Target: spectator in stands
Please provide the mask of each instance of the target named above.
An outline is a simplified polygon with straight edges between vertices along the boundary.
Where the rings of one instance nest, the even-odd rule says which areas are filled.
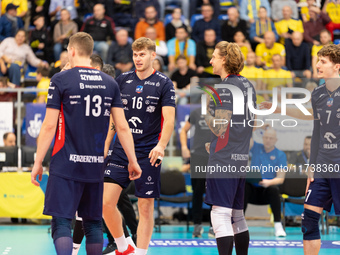
[[[146,19],[145,11],[147,7],[152,6],[155,8],[156,12],[157,19],[160,19],[161,10],[160,9],[160,5],[158,0],[137,0],[135,6],[135,11],[136,17],[138,20],[139,21]],[[137,39],[136,37],[135,39]]]
[[[282,20],[275,22],[276,31],[280,37],[280,43],[285,44],[285,40],[287,39],[291,39],[291,34],[295,31],[303,33],[304,32],[303,25],[301,20],[298,20],[292,19],[292,10],[290,6],[284,6],[282,10],[283,18]]]
[[[312,45],[320,45],[320,32],[325,29],[326,29],[326,26],[331,20],[328,15],[320,10],[321,9],[315,6],[313,6],[309,8],[309,11],[310,19],[308,22],[304,22],[304,41]]]
[[[271,4],[272,18],[275,22],[285,19],[283,11],[284,7],[286,6],[290,7],[290,8],[292,12],[291,17],[296,20],[300,18],[299,17],[298,9],[296,1],[292,0],[273,0]]]
[[[248,38],[247,28],[247,24],[245,20],[240,19],[239,11],[235,7],[231,7],[227,10],[228,20],[224,21],[222,25],[221,26],[221,39],[225,41],[232,42],[233,42],[234,38],[234,35],[236,31],[242,31],[247,38]]]
[[[262,177],[262,181],[255,183],[251,183],[249,179],[246,183],[245,190],[244,208],[246,209],[248,203],[259,205],[264,205],[269,204],[274,216],[274,222],[275,236],[286,236],[286,235],[281,222],[281,206],[279,186],[277,186],[284,182],[285,173],[282,168],[287,167],[287,159],[285,153],[275,147],[277,140],[276,130],[269,128],[263,133],[263,144],[260,144],[251,140],[250,146],[252,155],[251,163],[251,167],[258,167],[261,171]],[[265,165],[269,170],[269,166],[273,168],[279,168],[279,171],[262,171]]]
[[[17,1],[9,0],[3,0],[1,1],[2,9],[1,14],[4,15],[6,11],[7,13],[7,6],[11,4],[17,6],[17,14],[16,16],[23,19],[27,13],[28,9],[28,1],[26,0],[15,0]]]
[[[196,63],[197,69],[196,71],[199,77],[203,78],[214,77],[219,77],[213,74],[213,69],[210,63],[215,47],[217,43],[215,30],[211,29],[208,29],[204,31],[204,40],[198,43],[196,49]]]
[[[271,69],[264,71],[265,83],[266,85],[265,90],[270,90],[271,92],[273,88],[276,87],[280,88],[285,87],[293,87],[292,75],[291,72],[286,70],[282,68],[283,66],[283,61],[284,57],[283,57],[279,54],[274,54],[272,57],[272,64],[273,62],[272,69]],[[267,94],[263,94],[264,98],[268,101],[269,100],[269,96]],[[291,98],[292,96],[293,95],[289,94],[288,93],[287,98]],[[272,96],[271,94],[270,97]]]
[[[197,77],[197,73],[192,69],[189,68],[187,62],[187,58],[183,55],[179,55],[176,60],[176,65],[178,69],[171,75],[171,79],[174,85],[176,91],[177,90],[183,90],[187,92],[184,92],[177,95],[179,95],[179,99],[178,103],[180,104],[184,104],[188,103],[187,96],[187,94],[190,88],[190,81],[192,77]]]
[[[18,6],[16,6],[11,3],[7,5],[5,14],[1,16],[0,21],[0,41],[2,41],[6,38],[10,37],[14,37],[18,30],[24,27],[24,25],[22,19],[17,16],[17,10]]]
[[[43,16],[45,19],[45,23],[46,27],[49,27],[50,25],[50,19],[49,12],[50,0],[34,0],[32,1],[31,2],[30,17],[30,25],[33,25],[33,21],[34,17],[39,16]]]
[[[250,38],[252,45],[253,49],[255,49],[257,44],[262,43],[264,43],[264,34],[268,31],[273,31],[275,35],[275,40],[276,42],[279,38],[276,29],[273,22],[271,20],[267,13],[267,11],[265,7],[261,6],[258,11],[258,17],[255,21],[255,22],[251,24],[250,31]]]
[[[257,68],[255,65],[256,56],[254,52],[253,51],[249,51],[247,55],[247,59],[245,62],[244,68],[243,69],[240,73],[241,76],[243,76],[249,80],[253,85],[256,91],[263,90],[265,89],[263,80],[264,76],[264,72],[262,68]],[[261,96],[263,95],[257,94],[256,97],[257,98],[256,103],[259,104],[266,100]]]
[[[338,0],[326,0],[323,6],[323,12],[327,13],[331,20],[326,26],[327,30],[331,32],[332,38],[332,42],[334,39],[333,31],[336,29],[340,29],[340,1]]]
[[[0,102],[10,102],[15,101],[17,97],[17,93],[13,92],[10,92],[0,91]],[[14,88],[17,87],[13,84],[7,81],[7,77],[0,77],[0,88]],[[1,69],[4,64],[2,59],[0,59],[0,65]]]
[[[36,16],[33,20],[35,28],[31,31],[30,36],[30,45],[32,49],[36,56],[47,61],[52,59],[49,57],[48,49],[49,43],[48,30],[46,26],[45,25],[45,20],[44,16]]]
[[[191,0],[190,3],[190,15],[189,17],[185,17],[189,19],[192,15],[196,14],[197,7],[198,8],[199,8],[204,4],[210,4],[212,7],[213,5],[214,17],[215,18],[217,19],[220,14],[220,1],[218,0]]]
[[[237,31],[234,36],[234,42],[240,47],[241,51],[246,59],[248,52],[252,51],[252,49],[250,44],[246,38],[242,31]]]
[[[65,66],[68,62],[68,56],[67,51],[63,51],[60,55],[60,59],[57,61],[56,61],[54,65],[51,69],[49,74],[49,78],[52,78],[53,75],[60,72]]]
[[[78,28],[77,24],[73,21],[71,20],[69,11],[66,9],[62,9],[60,12],[60,16],[61,18],[59,22],[55,25],[53,36],[54,46],[54,58],[56,62],[60,57],[61,52],[67,49],[69,38],[74,34],[78,32]]]
[[[165,41],[164,41],[157,39],[157,33],[156,29],[152,26],[151,26],[147,28],[145,33],[145,37],[149,38],[155,42],[156,46],[156,54],[162,57],[166,57],[168,52],[167,46]]]
[[[50,78],[48,77],[49,73],[49,69],[45,67],[38,67],[37,71],[35,72],[37,73],[36,80],[38,81],[37,88],[38,89],[45,89],[45,91],[40,91],[37,93],[37,97],[34,102],[37,103],[47,103],[48,95],[48,90],[50,83]]]
[[[190,68],[194,70],[196,70],[195,60],[196,52],[196,46],[195,42],[191,39],[188,38],[188,33],[185,27],[178,27],[176,30],[176,34],[175,38],[172,39],[167,42],[168,52],[168,56],[169,62],[168,69],[171,73],[176,67],[176,65],[175,61],[180,54],[182,54],[187,58],[187,62]]]
[[[25,43],[26,39],[26,32],[20,28],[16,34],[14,38],[10,37],[1,42],[0,47],[0,58],[2,58],[6,64],[10,66],[7,70],[7,73],[0,72],[0,76],[8,75],[10,81],[16,85],[20,85],[21,72],[21,68],[23,68],[26,61],[28,61],[31,66],[37,67],[41,65],[48,67],[48,63],[41,60],[37,58],[29,45]]]
[[[4,147],[9,147],[16,146],[16,135],[12,132],[8,132],[3,135],[3,141]]]
[[[51,18],[55,17],[54,21],[52,23],[51,21],[52,32],[55,25],[61,18],[61,11],[62,9],[66,9],[69,11],[71,20],[72,20],[77,23],[78,27],[78,31],[81,26],[81,22],[82,23],[78,18],[77,10],[76,9],[74,0],[62,0],[64,1],[56,0],[49,0],[51,1],[49,7],[49,14]]]
[[[201,8],[201,11],[203,18],[196,21],[193,27],[191,35],[191,38],[197,43],[204,40],[204,32],[205,30],[210,28],[214,30],[215,30],[217,40],[219,41],[221,37],[221,28],[219,20],[213,18],[213,8],[211,5],[207,4],[203,4]]]
[[[163,72],[164,61],[163,60],[160,56],[156,56],[155,60],[153,62],[153,68],[158,71],[161,72]]]
[[[293,77],[305,78],[310,79],[312,75],[310,68],[311,64],[310,58],[311,59],[310,49],[307,43],[303,42],[303,34],[300,32],[293,32],[291,36],[291,40],[286,40],[286,63],[287,69],[291,71]]]
[[[181,16],[182,16],[182,12],[180,8],[174,8],[172,12],[172,18],[171,22],[167,24],[165,28],[166,40],[167,41],[175,37],[176,29],[176,28],[184,26],[187,30],[188,29],[186,24],[182,21]]]
[[[93,8],[93,17],[88,18],[84,23],[81,29],[82,32],[85,32],[91,35],[94,41],[94,49],[101,57],[105,63],[107,57],[109,46],[107,42],[107,37],[114,41],[114,33],[115,25],[112,19],[106,16],[105,15],[105,9],[103,4],[96,4]]]
[[[155,7],[153,6],[148,6],[145,10],[145,20],[139,21],[136,26],[135,31],[135,39],[137,39],[141,37],[145,37],[145,33],[147,28],[151,26],[152,26],[156,29],[157,33],[157,39],[163,41],[165,41],[165,30],[163,22],[159,21],[157,17],[157,12]]]
[[[118,27],[128,27],[132,29],[135,23],[135,22],[132,16],[132,9],[133,11],[132,2],[134,1],[128,0],[122,1],[112,0],[108,0],[105,7],[107,11],[106,13],[110,18],[114,20],[115,25]]]
[[[251,23],[251,24],[254,23],[257,18],[258,18],[257,15],[260,8],[261,7],[265,7],[268,13],[269,18],[271,16],[271,12],[270,5],[268,0],[255,0],[257,1],[249,0],[242,0],[240,7],[240,15],[241,19],[245,20]]]
[[[325,29],[321,31],[319,37],[320,35],[320,40],[321,44],[319,45],[313,45],[312,50],[312,54],[311,52],[312,58],[312,63],[313,77],[314,79],[318,79],[316,64],[317,64],[318,58],[317,54],[319,50],[320,50],[325,46],[332,43],[331,37],[331,33],[327,30]]]
[[[134,66],[132,61],[133,53],[131,48],[131,44],[128,41],[128,34],[127,30],[123,29],[120,29],[116,34],[116,41],[113,41],[110,46],[107,58],[107,63],[110,64],[115,67],[116,71],[116,76],[117,76],[121,73],[123,73],[131,70]]]
[[[274,54],[278,54],[282,56],[283,57],[285,57],[285,49],[283,45],[275,42],[275,35],[273,31],[267,31],[264,35],[264,43],[261,43],[257,45],[255,53],[256,53],[256,65],[261,67],[268,68],[272,67],[272,57]]]
[[[292,153],[289,160],[289,163],[294,165],[298,168],[295,169],[301,169],[298,167],[302,166],[301,170],[302,169],[306,169],[306,165],[309,164],[310,155],[311,145],[311,136],[306,136],[304,140],[303,147],[303,149],[299,151]]]

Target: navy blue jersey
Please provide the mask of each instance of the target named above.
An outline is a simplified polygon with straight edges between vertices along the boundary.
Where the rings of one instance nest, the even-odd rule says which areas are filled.
[[[326,162],[330,164],[340,164],[340,99],[340,90],[339,88],[332,93],[329,92],[324,84],[316,88],[312,93],[312,104],[314,116],[315,119],[320,120],[320,138],[318,148],[318,152],[316,162],[317,165],[319,161]]]
[[[255,108],[256,94],[252,84],[244,77],[237,75],[229,75],[219,84],[233,85],[242,93],[244,104],[234,96],[228,88],[220,88],[216,90],[220,97],[222,104],[220,104],[219,100],[215,94],[214,95],[217,105],[214,104],[212,98],[210,98],[210,104],[211,114],[214,116],[216,110],[220,109],[234,111],[233,106],[234,101],[241,103],[236,107],[242,107],[244,110],[244,114],[240,115],[232,114],[231,120],[224,136],[218,137],[213,134],[210,148],[209,166],[216,166],[216,165],[229,167],[233,167],[235,173],[240,173],[240,167],[247,165],[249,154],[249,146],[253,128],[251,127],[255,125],[252,120],[253,116],[250,112],[247,104],[249,96]],[[252,95],[248,95],[248,88],[252,88],[253,93]]]
[[[56,74],[52,77],[48,93],[48,101],[46,107],[60,110],[60,112],[54,146],[52,154],[50,169],[50,174],[77,181],[90,182],[98,182],[103,180],[104,144],[107,135],[109,118],[112,107],[122,107],[120,92],[117,83],[108,75],[100,71],[91,68],[81,67],[75,67],[75,68]]]
[[[134,70],[122,74],[116,79],[121,92],[121,96],[125,112],[125,116],[133,135],[136,152],[147,154],[157,145],[161,131],[162,115],[162,107],[167,106],[175,107],[175,92],[173,84],[171,80],[163,74],[157,71],[153,72],[151,76],[141,81]],[[117,138],[114,146],[114,153],[117,153],[115,149],[123,149],[118,138]]]

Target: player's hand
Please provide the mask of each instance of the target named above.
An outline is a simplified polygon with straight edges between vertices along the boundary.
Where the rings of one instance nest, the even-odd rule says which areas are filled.
[[[182,153],[182,157],[185,159],[190,158],[190,149],[189,151],[188,147],[182,147],[181,151]]]
[[[142,171],[138,163],[136,162],[134,163],[129,163],[128,167],[129,177],[130,180],[135,180],[141,177]]]
[[[42,181],[43,168],[41,164],[35,163],[32,170],[31,175],[31,181],[34,185],[39,187],[40,185],[38,181],[36,179],[38,175],[39,177],[39,181]]]
[[[261,181],[260,180],[259,185],[265,188],[269,187],[270,185],[271,187],[271,180],[265,179]]]
[[[208,142],[206,143],[205,144],[205,148],[208,154],[210,154],[210,144],[212,143]]]
[[[164,150],[166,149],[159,145],[157,145],[150,151],[149,156],[151,165],[157,167],[161,164],[162,161],[164,156]],[[156,164],[157,159],[159,159],[157,163]]]
[[[62,68],[61,72],[67,70],[71,69],[71,65],[70,62],[67,62],[63,69]]]

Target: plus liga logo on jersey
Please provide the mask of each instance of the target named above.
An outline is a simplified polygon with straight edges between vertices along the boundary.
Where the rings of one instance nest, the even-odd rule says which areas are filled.
[[[142,85],[138,85],[136,88],[136,92],[138,93],[142,93],[143,91],[143,86]]]

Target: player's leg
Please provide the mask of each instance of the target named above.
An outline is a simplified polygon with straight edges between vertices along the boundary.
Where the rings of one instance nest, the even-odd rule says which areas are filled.
[[[331,188],[327,179],[315,177],[313,182],[310,183],[309,189],[307,192],[304,207],[304,211],[302,215],[302,222],[301,227],[303,234],[304,254],[313,255],[318,254],[321,247],[321,240],[319,226],[319,220],[323,209],[330,210],[332,202],[332,195]]]
[[[83,218],[83,225],[84,231],[86,238],[86,251],[87,255],[97,255],[102,253],[103,243],[102,221],[101,219],[89,219]]]
[[[57,255],[68,255],[72,253],[72,248],[73,244],[71,234],[71,223],[72,219],[69,219],[61,217],[57,217],[53,216],[51,224],[52,234]]]
[[[230,255],[232,254],[233,244],[233,237],[234,235],[231,221],[232,213],[232,209],[230,208],[218,206],[213,206],[211,212],[211,220],[214,231],[218,249],[219,255]]]
[[[318,207],[305,204],[304,209],[304,211],[302,215],[302,226],[303,238],[304,254],[309,255],[318,255],[321,247],[321,240],[319,226],[319,220],[323,209],[322,207]]]
[[[232,226],[234,235],[234,239],[236,252],[237,255],[247,255],[248,253],[249,241],[249,233],[247,224],[244,216],[243,205],[244,207],[245,189],[245,181],[244,177],[239,179],[239,184],[235,196],[232,213]]]
[[[81,217],[78,217],[77,213],[76,215],[76,220],[73,232],[73,246],[72,255],[77,255],[79,251],[81,244],[82,241],[84,237],[83,222]]]
[[[139,222],[137,230],[137,234],[138,238],[137,243],[136,255],[146,255],[147,251],[151,238],[153,230],[154,224],[154,198],[138,198],[138,208],[140,219],[139,217]]]
[[[125,190],[123,190],[118,201],[117,205],[119,210],[123,216],[125,221],[123,223],[123,228],[125,227],[124,231],[128,244],[133,245],[131,246],[135,247],[136,238],[137,234],[137,229],[138,223],[136,217],[136,215],[131,202]],[[131,232],[132,236],[132,238],[129,234],[126,228],[126,224],[128,226]]]
[[[119,252],[123,252],[128,249],[128,245],[125,238],[124,233],[122,226],[122,218],[120,213],[117,207],[118,200],[121,192],[122,191],[122,187],[114,183],[104,182],[103,205],[103,216],[106,224],[110,232],[114,238],[116,242],[117,246]]]

